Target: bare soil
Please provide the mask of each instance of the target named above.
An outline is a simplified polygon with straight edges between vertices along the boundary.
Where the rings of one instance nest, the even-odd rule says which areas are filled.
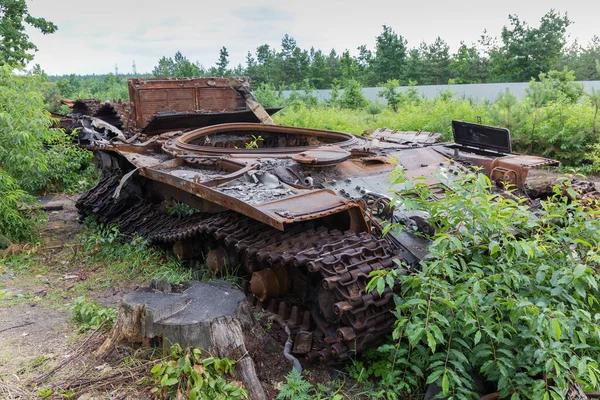
[[[0,361],[0,399],[42,398],[47,394],[46,398],[119,399],[131,399],[150,398],[147,389],[138,385],[131,379],[124,384],[121,379],[99,391],[94,389],[89,391],[84,387],[73,389],[62,389],[70,386],[72,380],[85,378],[98,379],[108,369],[115,369],[97,362],[92,356],[93,346],[101,342],[101,336],[97,333],[91,337],[77,332],[77,327],[70,319],[69,307],[74,298],[83,294],[106,306],[116,306],[124,294],[130,292],[135,287],[113,287],[98,291],[91,285],[87,294],[78,284],[84,283],[94,275],[102,274],[102,269],[79,263],[80,234],[84,226],[77,221],[78,215],[74,205],[78,196],[58,195],[41,199],[63,207],[60,211],[47,211],[48,220],[40,230],[40,241],[29,256],[25,254],[0,261]],[[58,367],[62,367],[44,380],[44,375]]]

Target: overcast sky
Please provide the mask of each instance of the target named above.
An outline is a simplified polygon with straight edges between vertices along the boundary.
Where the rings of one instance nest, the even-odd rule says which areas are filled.
[[[216,64],[220,47],[225,46],[230,53],[230,65],[245,64],[246,52],[266,43],[279,49],[282,36],[288,32],[302,49],[313,47],[328,52],[333,48],[339,53],[348,48],[354,56],[358,45],[365,44],[372,50],[375,44],[375,37],[381,33],[384,23],[407,39],[409,47],[415,47],[422,41],[429,43],[440,35],[455,51],[462,39],[469,44],[475,41],[485,29],[493,36],[499,36],[503,25],[508,25],[508,14],[515,14],[532,25],[537,26],[542,15],[552,8],[566,13],[573,22],[568,31],[571,38],[578,38],[580,43],[587,44],[593,35],[599,35],[600,1],[594,0],[472,0],[444,1],[428,0],[331,1],[325,0],[279,1],[151,0],[28,0],[30,13],[34,16],[47,18],[57,24],[59,29],[55,34],[44,36],[29,29],[30,38],[39,48],[34,60],[49,74],[86,73],[112,73],[116,63],[121,73],[131,72],[134,60],[139,72],[150,72],[162,55],[173,56],[178,49],[192,61],[198,61],[207,68]]]

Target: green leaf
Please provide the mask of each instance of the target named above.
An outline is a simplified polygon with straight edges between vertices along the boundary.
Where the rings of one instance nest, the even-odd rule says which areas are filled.
[[[407,330],[407,336],[409,340],[409,343],[414,346],[419,342],[424,331],[424,327],[422,325],[411,330]]]
[[[551,321],[552,333],[556,340],[560,340],[562,332],[562,330],[559,321],[555,318],[554,317]]]
[[[379,295],[382,295],[385,289],[385,280],[382,278],[377,278],[378,280],[377,279],[376,289]]]
[[[434,337],[430,332],[431,331],[427,331],[426,334],[428,346],[429,346],[433,354],[434,352],[435,354],[436,345],[436,341]]]
[[[442,379],[442,391],[444,395],[448,395],[449,391],[449,384],[448,375],[446,372],[446,370],[444,370],[444,373]]]
[[[153,375],[154,374],[160,371],[162,372],[163,368],[163,367],[161,363],[158,363],[154,365],[150,371]]]
[[[480,330],[479,330],[475,333],[474,340],[474,345],[476,345],[480,342],[482,335]]]
[[[171,386],[175,385],[179,383],[179,380],[176,378],[170,378],[169,380],[168,378],[163,386]]]
[[[550,400],[550,395],[548,391],[545,391],[544,393],[543,400]]]
[[[431,374],[429,375],[426,381],[426,384],[430,384],[436,381],[442,374],[445,370],[441,369],[437,370],[436,370]]]
[[[494,240],[493,240],[489,243],[488,247],[490,255],[494,255],[495,254],[500,250],[500,246],[498,242]]]
[[[574,268],[573,273],[573,277],[576,279],[580,278],[585,272],[587,268],[588,267],[582,264],[579,264]]]

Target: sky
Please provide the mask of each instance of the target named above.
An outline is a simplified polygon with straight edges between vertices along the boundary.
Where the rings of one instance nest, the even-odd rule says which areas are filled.
[[[178,49],[193,62],[199,61],[206,69],[216,64],[221,46],[226,46],[230,56],[230,68],[245,61],[247,52],[265,43],[280,49],[281,38],[288,33],[303,50],[312,47],[328,52],[333,48],[340,54],[347,48],[352,55],[357,55],[356,47],[364,44],[373,51],[376,37],[382,32],[382,25],[389,26],[408,41],[408,47],[416,47],[423,41],[431,43],[440,35],[454,52],[463,41],[470,45],[486,30],[490,35],[499,37],[502,27],[508,24],[508,15],[512,14],[536,27],[541,17],[552,8],[568,15],[573,24],[567,29],[571,40],[576,38],[585,46],[594,35],[600,35],[600,1],[588,0],[453,0],[442,1],[436,0],[417,1],[394,0],[362,1],[352,0],[252,1],[228,0],[224,2],[200,0],[104,0],[100,1],[78,0],[27,0],[30,13],[36,17],[43,17],[58,25],[58,31],[51,35],[43,35],[32,29],[28,29],[29,37],[39,49],[32,64],[39,64],[49,75],[114,73],[116,64],[120,73],[131,73],[135,61],[137,72],[150,72],[162,56],[172,57]]]

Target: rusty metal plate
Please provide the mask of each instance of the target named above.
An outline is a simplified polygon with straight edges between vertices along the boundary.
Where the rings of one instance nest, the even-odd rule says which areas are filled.
[[[166,79],[162,78],[142,79],[129,79],[128,83],[130,99],[133,103],[136,127],[140,129],[146,125],[155,114],[162,112],[183,112],[206,111],[212,112],[237,111],[247,109],[245,102],[241,95],[229,86],[229,78],[215,78]]]
[[[276,219],[284,219],[289,220],[289,222],[313,219],[322,217],[355,207],[358,207],[355,203],[342,198],[334,194],[328,190],[320,189],[310,191],[283,199],[256,206],[256,208],[262,212],[271,216]]]
[[[301,164],[316,166],[331,166],[342,162],[350,158],[351,153],[336,146],[327,146],[306,151],[293,155],[293,160]]]
[[[383,128],[379,128],[372,133],[370,137],[382,141],[405,145],[418,144],[432,144],[438,142],[442,133],[417,131],[415,132],[405,132]]]

